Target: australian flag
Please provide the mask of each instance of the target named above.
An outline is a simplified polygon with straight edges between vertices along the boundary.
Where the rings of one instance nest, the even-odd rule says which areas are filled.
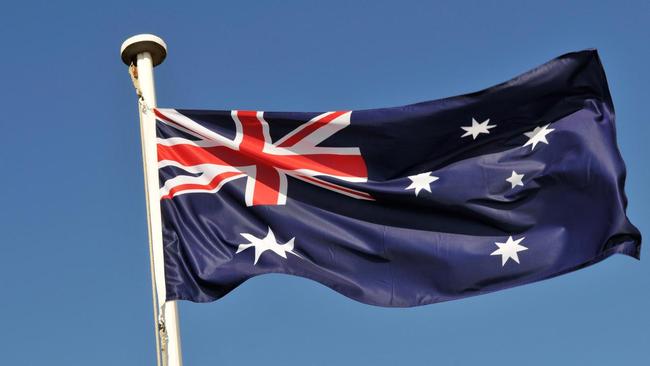
[[[595,50],[566,54],[509,81],[475,93],[394,108],[316,112],[215,111],[156,109],[158,155],[167,299],[205,302],[220,298],[251,277],[267,273],[285,273],[315,280],[353,299],[378,306],[409,307],[471,296],[545,279],[593,264],[617,252],[639,258],[641,235],[626,217],[625,167],[616,144],[614,111],[603,68]]]

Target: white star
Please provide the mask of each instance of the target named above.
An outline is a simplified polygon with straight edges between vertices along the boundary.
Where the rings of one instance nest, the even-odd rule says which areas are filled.
[[[519,244],[525,237],[515,240],[514,241],[511,235],[505,243],[501,243],[497,242],[494,243],[500,248],[490,254],[491,256],[496,255],[502,255],[502,268],[506,264],[508,260],[512,258],[516,263],[520,263],[519,261],[518,252],[527,250],[528,248]]]
[[[524,186],[524,185],[522,181],[524,174],[520,174],[516,173],[513,169],[512,174],[508,179],[507,177],[506,181],[510,182],[512,186],[511,189],[513,189],[517,186]]]
[[[533,150],[537,144],[541,142],[547,144],[549,143],[545,137],[551,132],[555,130],[547,127],[551,124],[548,124],[542,127],[537,127],[532,131],[524,133],[529,139],[523,146],[533,145],[531,150]]]
[[[262,240],[248,233],[242,233],[240,234],[250,242],[248,243],[239,245],[236,253],[239,253],[251,247],[255,247],[255,257],[254,264],[255,266],[260,257],[265,251],[270,250],[274,252],[278,255],[286,259],[287,258],[286,253],[290,253],[301,258],[301,256],[293,251],[294,247],[294,238],[290,239],[287,243],[283,244],[277,243],[273,232],[269,226],[267,235]]]
[[[432,172],[426,172],[416,175],[411,176],[407,177],[413,182],[404,190],[415,189],[415,195],[417,196],[422,189],[427,190],[425,191],[431,192],[430,184],[440,178],[431,175]]]
[[[473,117],[471,126],[461,126],[461,128],[467,132],[460,137],[466,137],[471,135],[474,140],[476,139],[478,135],[482,133],[489,134],[488,130],[497,126],[498,125],[490,125],[487,123],[491,120],[487,119],[479,124]]]

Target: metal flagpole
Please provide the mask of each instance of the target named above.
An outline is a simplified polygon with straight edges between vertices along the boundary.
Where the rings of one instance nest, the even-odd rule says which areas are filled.
[[[163,243],[162,238],[162,224],[160,206],[155,116],[152,109],[156,107],[156,101],[153,68],[163,62],[167,52],[165,42],[159,37],[148,34],[140,34],[127,39],[121,46],[121,57],[124,63],[128,65],[139,99],[139,107],[141,135],[149,236],[150,263],[151,267],[157,356],[157,364],[165,366],[182,366],[182,361],[178,314],[176,303],[172,301],[166,302]]]

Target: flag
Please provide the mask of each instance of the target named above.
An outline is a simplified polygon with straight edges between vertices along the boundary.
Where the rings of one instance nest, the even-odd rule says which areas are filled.
[[[613,105],[597,51],[589,50],[561,56],[511,80],[476,93],[393,108],[320,112],[207,111],[156,108],[158,153],[167,299],[206,302],[222,297],[249,278],[266,273],[283,273],[313,279],[344,295],[364,303],[392,307],[408,307],[461,298],[534,282],[585,267],[618,252],[639,258],[641,235],[626,217],[625,168],[616,143]]]

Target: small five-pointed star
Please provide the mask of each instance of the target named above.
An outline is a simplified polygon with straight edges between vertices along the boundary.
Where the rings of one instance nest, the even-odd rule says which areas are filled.
[[[255,255],[254,264],[255,266],[260,257],[265,251],[270,250],[283,258],[287,259],[286,253],[290,253],[301,258],[303,258],[294,251],[294,238],[290,239],[287,243],[281,244],[276,242],[276,237],[269,226],[267,236],[261,239],[247,233],[242,233],[240,234],[250,242],[248,243],[239,245],[236,253],[239,253],[251,247],[255,247]]]
[[[512,186],[511,189],[513,189],[517,186],[524,186],[522,180],[524,176],[524,174],[519,174],[515,171],[513,170],[511,176],[505,180],[509,182],[510,182]]]
[[[529,145],[533,145],[531,150],[534,150],[536,145],[541,142],[547,144],[549,143],[545,136],[555,130],[547,127],[551,124],[546,125],[541,127],[537,127],[532,131],[523,134],[530,139],[522,146],[524,147]]]
[[[502,268],[506,264],[509,259],[513,259],[516,263],[520,263],[519,261],[518,252],[524,251],[529,248],[519,244],[525,237],[515,240],[513,240],[512,236],[510,236],[505,243],[494,242],[500,248],[496,250],[490,254],[491,256],[498,255],[502,255]]]
[[[431,175],[432,171],[423,173],[407,177],[411,180],[411,184],[404,190],[415,189],[415,195],[418,196],[419,192],[424,189],[429,192],[431,192],[430,184],[435,181],[439,179],[439,178]]]
[[[490,119],[487,119],[479,124],[473,117],[471,126],[460,126],[465,132],[461,137],[473,136],[472,137],[474,141],[478,136],[478,135],[482,133],[489,134],[489,129],[493,128],[497,126],[496,124],[490,126],[489,123]]]

